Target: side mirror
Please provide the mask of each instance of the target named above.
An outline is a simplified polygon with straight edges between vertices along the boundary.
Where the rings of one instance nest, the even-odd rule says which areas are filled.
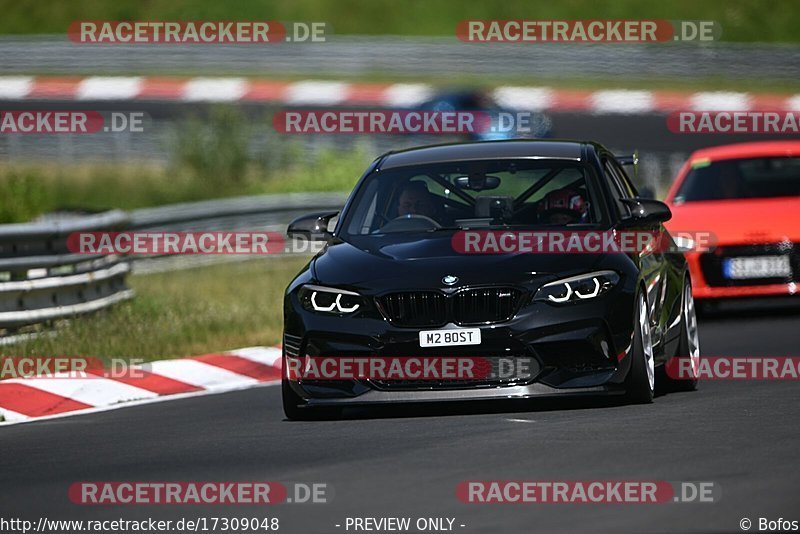
[[[290,223],[287,230],[288,237],[296,237],[305,238],[314,241],[329,240],[333,235],[327,230],[329,221],[339,213],[338,211],[330,211],[308,214],[297,218]]]
[[[631,214],[630,218],[624,220],[627,224],[634,225],[662,223],[672,219],[672,214],[670,208],[664,203],[658,200],[641,198],[621,199],[623,203],[627,205],[630,210]]]
[[[615,156],[619,164],[625,166],[634,166],[638,165],[639,160],[638,151],[637,149],[633,154],[624,156]]]

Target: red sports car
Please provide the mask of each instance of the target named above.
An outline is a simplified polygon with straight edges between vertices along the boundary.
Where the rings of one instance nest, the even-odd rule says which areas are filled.
[[[700,299],[797,294],[800,281],[800,141],[769,141],[737,144],[707,148],[694,152],[681,169],[666,198],[674,217],[666,224],[671,234],[681,236],[675,240],[685,246],[701,245],[686,254],[691,272],[694,297]],[[703,248],[704,231],[712,236],[711,245]]]

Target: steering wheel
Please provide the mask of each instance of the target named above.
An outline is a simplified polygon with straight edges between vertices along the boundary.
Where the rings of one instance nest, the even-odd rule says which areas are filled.
[[[378,232],[382,233],[404,231],[426,231],[441,228],[441,225],[433,219],[424,215],[414,214],[408,214],[396,217],[380,228]]]

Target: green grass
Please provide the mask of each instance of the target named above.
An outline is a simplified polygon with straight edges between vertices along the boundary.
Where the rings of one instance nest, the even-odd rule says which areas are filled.
[[[282,329],[282,299],[285,288],[309,257],[268,257],[263,259],[223,264],[168,273],[130,276],[129,285],[136,290],[136,298],[93,315],[70,321],[60,329],[56,337],[44,337],[0,348],[0,354],[18,356],[49,356],[58,355],[106,358],[139,358],[147,360],[182,357],[257,345],[272,346],[280,342]]]
[[[173,136],[167,139],[170,161],[165,164],[142,162],[65,164],[56,160],[31,163],[0,162],[0,224],[28,221],[43,213],[65,209],[95,211],[116,208],[128,210],[174,203],[258,194],[318,191],[350,191],[370,161],[378,155],[359,145],[347,150],[323,148],[310,153],[302,151],[301,140],[275,134],[251,153],[250,146],[253,126],[260,121],[269,121],[269,116],[245,117],[244,111],[232,106],[217,106],[203,119],[191,116],[178,125]]]
[[[260,192],[267,193],[351,191],[371,161],[379,155],[357,145],[354,149],[347,151],[324,150],[317,155],[313,163],[294,162],[285,169],[274,174],[271,179],[263,183],[260,188]]]
[[[93,164],[65,165],[54,162],[16,165],[7,163],[0,166],[0,224],[28,221],[41,214],[60,209],[76,209],[94,211],[116,208],[128,210],[174,203],[247,195],[293,192],[332,191],[350,191],[374,155],[364,150],[339,152],[331,150],[322,151],[313,162],[292,161],[271,170],[255,161],[248,162],[236,179],[220,179],[205,172],[179,167],[138,164]]]
[[[0,33],[20,34],[41,33],[66,33],[66,29],[73,20],[194,20],[209,19],[238,20],[324,21],[331,24],[335,34],[454,35],[456,23],[465,19],[656,19],[715,20],[723,26],[722,39],[728,41],[800,42],[800,13],[794,0],[674,0],[670,2],[651,0],[510,0],[489,3],[484,0],[406,0],[402,2],[391,0],[270,0],[239,2],[213,2],[209,0],[114,0],[75,0],[67,2],[40,0],[1,0]]]
[[[63,165],[53,162],[40,164],[0,165],[0,223],[23,222],[46,212],[60,209],[99,210],[114,208],[130,209],[176,202],[199,200],[221,196],[229,196],[235,192],[230,188],[196,179],[184,171],[170,173],[168,169],[138,164],[119,165],[103,164]]]

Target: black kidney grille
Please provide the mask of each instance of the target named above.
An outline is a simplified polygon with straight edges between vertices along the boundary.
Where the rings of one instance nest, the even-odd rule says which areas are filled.
[[[409,292],[395,293],[384,296],[379,299],[381,309],[388,320],[394,324],[402,326],[436,326],[446,323],[446,297],[441,293],[430,291],[428,292]]]
[[[460,291],[453,296],[453,310],[456,324],[475,324],[500,322],[508,320],[516,313],[521,294],[519,290],[512,288],[479,288]]]
[[[392,293],[378,298],[379,307],[386,318],[395,326],[418,327],[441,326],[451,322],[460,325],[488,324],[506,321],[512,318],[518,310],[523,294],[520,289],[505,287],[491,287],[461,290],[449,296],[435,291],[420,291]]]

